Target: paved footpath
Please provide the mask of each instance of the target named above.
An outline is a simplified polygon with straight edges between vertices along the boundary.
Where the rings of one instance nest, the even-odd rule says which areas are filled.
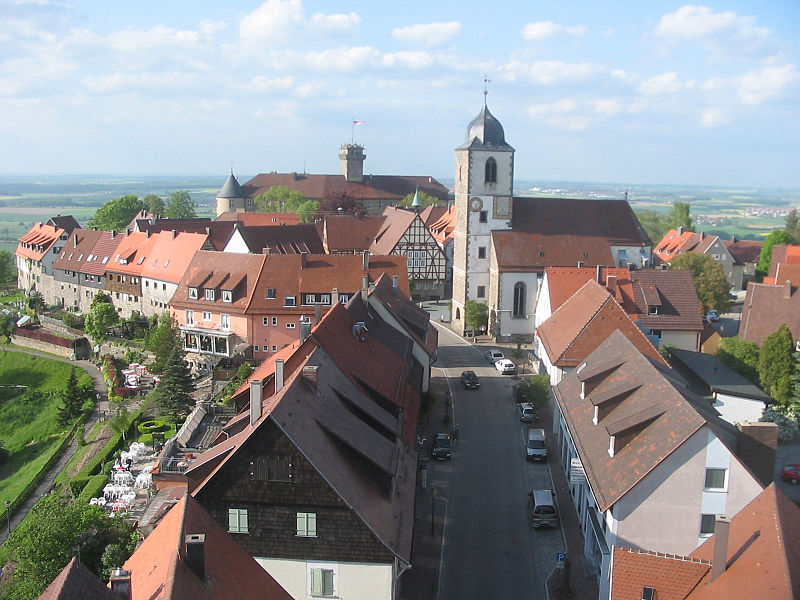
[[[106,385],[101,373],[97,366],[86,360],[74,361],[61,357],[25,349],[7,348],[7,352],[18,352],[73,364],[85,370],[92,378],[97,399],[94,410],[85,424],[84,431],[86,436],[98,422],[100,414],[100,406],[106,406],[108,401]],[[50,491],[57,476],[64,468],[67,463],[77,451],[77,441],[74,435],[70,445],[60,458],[53,466],[42,481],[26,500],[12,515],[10,521],[10,529],[12,530],[24,519],[36,503],[40,499]],[[8,536],[8,531],[6,522],[0,522],[0,545],[4,544]]]

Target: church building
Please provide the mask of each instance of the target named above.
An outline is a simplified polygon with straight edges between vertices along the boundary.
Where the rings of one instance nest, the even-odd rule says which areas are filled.
[[[456,148],[456,163],[454,193],[456,213],[454,235],[452,323],[457,332],[468,330],[464,317],[465,302],[472,300],[488,304],[490,334],[499,341],[532,341],[534,332],[534,306],[545,266],[603,266],[636,269],[651,266],[653,245],[626,200],[586,200],[555,198],[513,197],[514,148],[507,143],[502,125],[491,113],[485,101],[481,111],[468,125],[464,143]]]

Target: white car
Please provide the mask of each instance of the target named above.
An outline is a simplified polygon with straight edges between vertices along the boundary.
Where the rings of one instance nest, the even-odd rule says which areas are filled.
[[[503,358],[499,360],[494,363],[497,370],[502,374],[509,374],[513,375],[516,374],[516,366],[514,362],[508,359]]]
[[[488,363],[496,363],[496,361],[501,360],[505,358],[503,353],[499,351],[495,350],[487,350],[484,355]]]

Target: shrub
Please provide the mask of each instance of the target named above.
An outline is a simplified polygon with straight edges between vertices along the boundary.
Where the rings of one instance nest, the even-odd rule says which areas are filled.
[[[78,498],[78,501],[88,503],[91,498],[100,496],[103,489],[109,480],[107,475],[103,474],[95,475],[89,478],[87,483],[84,487]]]
[[[121,386],[115,386],[113,389],[113,394],[121,398],[129,398],[135,396],[138,391],[134,389]]]
[[[161,419],[152,419],[154,420],[145,421],[138,425],[138,429],[140,433],[144,434],[167,430],[170,426],[165,420]]]
[[[69,486],[73,497],[76,498],[80,496],[83,490],[92,478],[92,477],[86,476],[81,477],[75,477],[69,481]]]
[[[800,438],[800,427],[798,424],[797,419],[786,415],[773,408],[767,408],[764,412],[760,420],[763,422],[772,422],[777,424],[778,428],[779,442],[785,442],[793,441]]]

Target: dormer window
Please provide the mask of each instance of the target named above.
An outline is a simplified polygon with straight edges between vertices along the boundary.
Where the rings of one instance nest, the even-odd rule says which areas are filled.
[[[232,291],[228,290],[223,290],[222,293],[222,301],[225,302],[232,302]]]
[[[649,306],[648,309],[649,315],[657,315],[658,313],[658,306]]]
[[[275,297],[276,292],[275,288],[268,287],[266,291],[266,299],[275,299],[276,295]]]
[[[296,306],[296,297],[294,296],[286,296],[285,299],[284,306],[288,307],[292,307]]]
[[[215,299],[215,290],[213,289],[208,289],[208,288],[204,291],[205,295],[205,299],[210,301],[214,301]]]
[[[198,297],[198,288],[194,287],[189,287],[189,298],[192,299],[197,299]]]

